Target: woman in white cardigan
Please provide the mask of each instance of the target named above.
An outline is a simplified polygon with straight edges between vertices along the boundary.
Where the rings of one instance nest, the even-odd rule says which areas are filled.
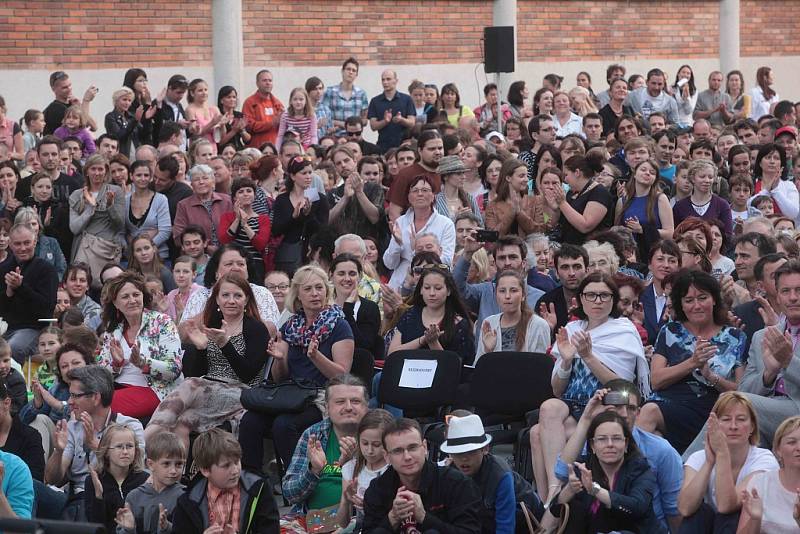
[[[551,334],[548,323],[542,318],[534,314],[528,306],[526,299],[527,282],[515,271],[506,270],[496,277],[495,294],[501,313],[489,316],[483,321],[479,333],[475,363],[483,354],[500,351],[513,351],[545,353],[550,343]]]

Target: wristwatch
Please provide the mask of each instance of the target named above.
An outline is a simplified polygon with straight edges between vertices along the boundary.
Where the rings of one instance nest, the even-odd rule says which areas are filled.
[[[590,494],[595,497],[602,488],[602,486],[598,483],[597,482],[593,482],[592,487]]]

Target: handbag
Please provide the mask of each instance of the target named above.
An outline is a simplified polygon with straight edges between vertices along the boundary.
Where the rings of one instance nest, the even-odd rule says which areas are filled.
[[[518,532],[527,530],[529,534],[563,534],[566,529],[569,518],[570,511],[569,504],[561,504],[561,515],[557,518],[546,513],[546,516],[542,518],[542,521],[538,521],[533,513],[524,502],[520,501],[518,505],[526,524],[517,529]]]
[[[119,263],[121,258],[122,248],[119,244],[105,239],[95,235],[84,232],[80,238],[80,242],[74,256],[73,263],[82,262],[86,263],[90,267],[93,280],[99,281],[102,268],[108,263]]]
[[[319,388],[314,384],[305,380],[290,379],[279,383],[265,381],[255,387],[242,391],[240,402],[245,409],[267,415],[277,415],[289,413],[300,413],[316,399]]]

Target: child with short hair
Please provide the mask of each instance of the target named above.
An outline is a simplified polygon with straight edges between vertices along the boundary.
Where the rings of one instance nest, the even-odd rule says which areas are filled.
[[[150,294],[151,300],[150,309],[163,313],[166,313],[167,304],[165,296],[163,283],[160,278],[152,274],[148,274],[144,276],[146,291]]]
[[[66,110],[63,120],[62,125],[54,131],[54,135],[63,140],[71,136],[77,137],[82,143],[83,147],[83,157],[85,158],[96,152],[96,146],[93,138],[87,127],[87,123],[85,115],[81,107],[77,105],[73,105]]]
[[[232,531],[244,534],[279,534],[279,519],[278,510],[266,479],[254,473],[241,470],[241,447],[233,435],[218,428],[213,428],[197,437],[192,448],[194,461],[201,472],[178,500],[173,516],[173,531],[178,533],[189,532],[216,534]]]
[[[146,465],[151,474],[150,481],[132,490],[125,499],[125,506],[118,511],[116,520],[117,524],[117,534],[168,534],[172,532],[171,518],[176,506],[178,498],[183,494],[185,487],[180,481],[186,459],[186,453],[181,441],[173,432],[162,432],[151,437],[146,444]]]
[[[4,383],[12,400],[11,410],[13,414],[17,414],[22,407],[27,403],[27,390],[24,378],[20,371],[14,368],[11,347],[5,339],[0,338],[0,378]]]
[[[23,376],[29,388],[33,391],[33,386],[35,382],[40,383],[45,389],[49,389],[53,384],[55,380],[54,367],[55,369],[55,356],[62,343],[62,331],[59,327],[50,325],[40,331],[37,344],[38,352],[32,356],[30,360],[26,361],[23,366]]]
[[[774,214],[774,206],[773,199],[767,195],[759,194],[752,199],[751,204],[752,207],[760,211],[763,216],[768,217]]]
[[[28,109],[25,113],[21,122],[24,126],[23,131],[23,140],[25,153],[36,148],[39,141],[42,137],[45,126],[44,112],[36,109]]]
[[[753,214],[748,207],[748,201],[753,193],[754,186],[752,181],[748,176],[735,175],[730,178],[730,192],[732,217],[735,223],[739,224],[748,218]]]

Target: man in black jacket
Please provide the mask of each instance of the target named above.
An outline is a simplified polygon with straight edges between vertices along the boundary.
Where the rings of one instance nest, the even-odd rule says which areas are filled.
[[[0,267],[0,315],[8,324],[8,328],[4,336],[11,346],[12,355],[20,364],[35,352],[39,330],[43,327],[39,319],[52,317],[56,301],[58,277],[53,265],[42,259],[33,257],[38,237],[29,226],[24,224],[17,224],[12,227],[9,233],[9,246],[13,257]]]
[[[733,314],[743,322],[741,328],[746,335],[746,339],[744,353],[746,359],[749,355],[750,344],[754,334],[765,327],[764,316],[768,317],[774,326],[777,322],[778,318],[777,314],[781,312],[777,299],[777,292],[773,276],[776,270],[788,260],[784,253],[770,253],[759,258],[755,265],[753,272],[760,289],[764,291],[764,296],[753,299],[733,308]],[[763,306],[765,299],[772,309],[773,314]]]
[[[400,418],[384,429],[383,444],[390,468],[370,485],[364,497],[365,518],[363,532],[382,534],[416,529],[421,533],[434,532],[441,534],[477,534],[482,531],[478,514],[481,504],[477,486],[467,477],[454,467],[439,467],[427,459],[427,446],[422,437],[421,428],[415,420]]]
[[[540,315],[547,320],[550,326],[552,336],[570,320],[568,311],[572,306],[572,300],[577,298],[577,290],[587,273],[588,263],[588,254],[583,247],[566,243],[554,253],[554,262],[561,285],[543,295],[539,300],[536,307]]]

